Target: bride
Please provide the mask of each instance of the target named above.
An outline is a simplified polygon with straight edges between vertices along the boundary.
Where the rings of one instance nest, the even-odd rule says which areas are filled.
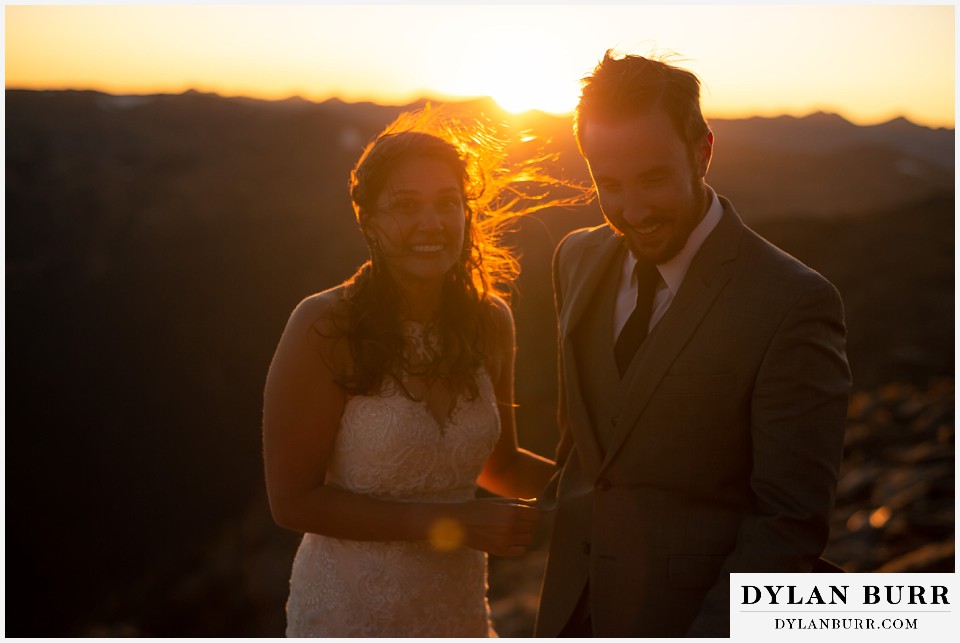
[[[360,228],[371,256],[347,282],[303,300],[291,314],[270,367],[265,388],[263,434],[266,480],[272,513],[278,525],[304,533],[293,563],[287,607],[287,635],[320,637],[373,636],[461,637],[495,636],[486,597],[486,555],[520,556],[532,542],[540,512],[522,498],[536,497],[553,471],[553,462],[518,447],[513,414],[514,324],[499,287],[516,276],[516,261],[496,243],[497,224],[516,201],[502,155],[482,145],[483,134],[427,111],[403,115],[366,148],[351,175],[350,190]],[[477,499],[476,485],[502,497]]]

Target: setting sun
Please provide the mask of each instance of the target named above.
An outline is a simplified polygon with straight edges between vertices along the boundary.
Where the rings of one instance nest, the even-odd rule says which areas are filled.
[[[481,95],[490,96],[506,111],[517,114],[531,110],[537,110],[557,114],[562,114],[572,111],[578,100],[578,86],[576,81],[570,82],[570,78],[556,78],[557,74],[555,69],[536,68],[532,66],[523,74],[499,75],[500,67],[478,63],[464,77],[469,80],[462,85],[462,89],[452,88],[451,93],[458,95]],[[476,89],[467,90],[471,86]]]
[[[521,79],[513,78],[505,78],[501,80],[494,79],[487,85],[489,89],[483,92],[493,98],[499,106],[510,113],[519,114],[532,110],[536,110],[556,114],[564,114],[572,111],[576,105],[578,97],[577,87],[574,83],[573,88],[565,87],[564,83],[558,82],[550,86],[538,86],[525,83]]]
[[[524,26],[525,20],[520,19],[517,24],[498,27],[498,44],[492,47],[488,45],[488,30],[476,31],[469,35],[459,63],[451,69],[451,77],[442,84],[443,91],[456,96],[490,96],[504,109],[515,114],[534,109],[557,114],[571,112],[577,103],[579,88],[579,75],[569,71],[577,68],[577,62],[568,58],[548,40],[549,33],[533,31]]]

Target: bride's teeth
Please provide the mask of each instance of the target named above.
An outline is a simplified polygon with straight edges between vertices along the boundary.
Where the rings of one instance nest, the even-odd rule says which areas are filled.
[[[637,231],[643,234],[649,234],[656,230],[659,226],[659,224],[654,224],[649,226],[637,227]]]
[[[437,244],[435,245],[420,245],[412,246],[412,250],[416,252],[436,252],[442,250],[444,246],[441,244]]]

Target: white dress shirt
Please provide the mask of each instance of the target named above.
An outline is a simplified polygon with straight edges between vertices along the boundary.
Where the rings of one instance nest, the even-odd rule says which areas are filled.
[[[720,221],[723,209],[714,190],[708,186],[711,203],[704,217],[693,230],[684,246],[677,255],[665,263],[656,265],[661,277],[654,297],[652,313],[648,330],[652,330],[668,309],[680,287],[692,261],[706,239]],[[634,269],[637,261],[632,252],[627,252],[623,262],[614,314],[614,339],[615,341],[636,305],[637,289],[637,282]]]

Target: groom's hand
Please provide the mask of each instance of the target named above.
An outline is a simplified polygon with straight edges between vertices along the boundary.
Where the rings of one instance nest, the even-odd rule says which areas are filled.
[[[460,523],[464,531],[464,546],[501,556],[518,556],[524,554],[532,543],[542,512],[535,507],[533,501],[518,499],[496,498],[483,498],[460,504],[451,519]]]

